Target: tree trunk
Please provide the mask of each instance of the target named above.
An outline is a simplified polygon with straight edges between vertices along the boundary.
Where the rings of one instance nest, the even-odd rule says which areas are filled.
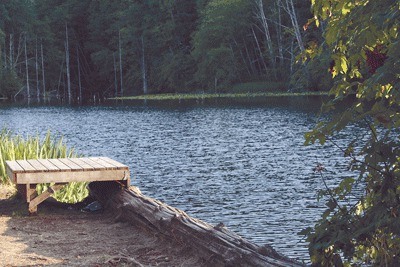
[[[291,20],[295,35],[300,51],[304,53],[305,49],[300,31],[300,27],[299,26],[297,17],[293,2],[293,0],[285,0],[286,6],[285,4],[285,9],[289,16]]]
[[[42,75],[42,85],[43,97],[44,102],[45,100],[46,94],[45,77],[44,60],[43,49],[43,45],[41,41],[41,59]]]
[[[257,71],[256,70],[254,66],[254,64],[249,52],[249,50],[247,46],[246,40],[243,37],[242,39],[245,49],[246,53],[249,64],[252,74],[253,75],[255,75]]]
[[[239,52],[243,63],[246,69],[248,74],[249,74],[249,77],[251,77],[251,73],[245,58],[243,54],[242,50],[239,46],[239,45],[235,38],[233,38],[234,43]]]
[[[146,95],[147,93],[147,81],[146,72],[145,55],[144,38],[142,34],[141,38],[142,54],[142,59],[141,64],[142,70],[143,88],[143,94]]]
[[[117,75],[116,61],[115,57],[115,53],[113,53],[113,57],[114,69],[114,81],[115,93],[115,97],[119,96],[118,95],[118,90]]]
[[[135,225],[154,234],[160,234],[173,241],[185,244],[197,250],[199,254],[206,261],[209,266],[279,266],[296,267],[302,265],[281,255],[268,245],[261,247],[249,242],[238,235],[228,230],[222,223],[214,226],[189,216],[185,212],[167,205],[159,201],[145,196],[135,186],[128,189],[121,187],[121,185],[115,182],[94,182],[89,185],[91,194],[97,198],[106,208],[114,213],[116,221],[125,221]]]
[[[4,60],[3,58],[4,61],[3,65],[5,70],[6,69],[8,68],[7,63],[7,53],[6,49],[6,45],[5,41],[3,46],[4,50],[4,54],[3,52],[4,56]]]
[[[3,64],[3,57],[2,52],[3,54],[2,47],[2,42],[0,42],[0,79],[3,79],[3,69],[4,69],[8,68],[6,66],[6,61],[4,65]],[[4,55],[5,60],[6,59],[6,55]]]
[[[66,34],[65,48],[66,54],[66,63],[67,81],[67,85],[68,99],[68,103],[71,104],[72,102],[71,82],[70,77],[70,57],[69,48],[68,33],[67,22],[65,26]]]
[[[280,72],[281,71],[284,63],[283,46],[282,27],[282,23],[281,4],[281,0],[277,0],[275,7],[277,11],[278,15],[278,22],[276,25],[275,23],[277,35],[278,55],[279,59],[279,64],[281,68]]]
[[[10,34],[9,37],[9,59],[10,69],[13,70],[13,49],[14,51],[13,46],[13,34]]]
[[[82,103],[82,93],[81,76],[80,64],[79,51],[79,47],[77,46],[77,57],[78,73],[78,77],[79,93],[79,103]]]
[[[25,37],[24,47],[25,55],[25,60],[26,78],[27,96],[29,100],[30,96],[30,92],[29,79],[29,70],[28,65],[27,48],[27,44],[26,46],[27,41],[26,34]]]
[[[37,101],[40,102],[40,95],[39,78],[39,69],[38,58],[38,54],[37,37],[36,39],[35,56],[35,63],[36,85]]]
[[[261,48],[259,44],[258,39],[252,26],[252,30],[253,36],[255,40],[257,47],[258,50],[260,55],[260,59],[262,64],[264,68],[264,72],[265,72],[267,71],[267,67],[263,56]]]
[[[62,80],[63,74],[64,61],[63,59],[62,64],[60,70],[59,80],[57,90],[57,99],[61,98],[60,97],[60,88]]]
[[[295,60],[294,47],[294,38],[293,38],[291,43],[291,47],[290,54],[291,55],[290,62],[290,76],[294,75],[293,74],[293,68]]]
[[[121,40],[121,33],[119,30],[119,59],[120,75],[120,86],[121,98],[123,95],[123,82],[122,65],[122,57]]]
[[[267,45],[274,74],[275,79],[276,77],[276,71],[275,73],[276,68],[276,64],[275,54],[272,41],[268,23],[265,15],[263,3],[263,0],[256,0],[257,9],[258,13],[257,16],[259,19],[261,23],[264,33],[266,40]],[[253,29],[253,34],[255,35],[254,31]]]

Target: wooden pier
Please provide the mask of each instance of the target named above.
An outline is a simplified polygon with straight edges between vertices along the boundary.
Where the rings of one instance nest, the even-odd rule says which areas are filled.
[[[6,161],[6,165],[7,173],[12,182],[17,185],[18,191],[28,203],[29,212],[33,214],[37,212],[37,206],[66,184],[72,182],[114,181],[118,181],[126,187],[130,186],[130,174],[128,166],[107,157],[91,157],[87,158],[70,158],[48,159],[24,160]],[[41,183],[55,183],[46,191],[39,195],[36,193],[36,185]]]

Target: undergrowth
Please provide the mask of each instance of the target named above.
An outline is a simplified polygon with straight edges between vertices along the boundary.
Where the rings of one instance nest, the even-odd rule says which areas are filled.
[[[4,184],[10,184],[11,182],[7,175],[5,161],[10,160],[47,159],[54,158],[66,158],[77,157],[77,154],[75,153],[73,148],[68,148],[61,137],[57,139],[52,137],[49,130],[42,140],[38,134],[35,136],[28,136],[24,138],[19,135],[14,135],[10,130],[3,128],[0,132],[0,182]],[[81,201],[88,196],[87,183],[79,182],[71,182],[53,195],[54,198],[61,202],[74,203]],[[38,184],[37,188],[38,194],[46,190],[50,184]]]

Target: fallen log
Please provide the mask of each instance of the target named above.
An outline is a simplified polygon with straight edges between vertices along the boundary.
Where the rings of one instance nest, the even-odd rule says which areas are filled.
[[[116,221],[122,221],[129,222],[145,230],[158,233],[174,241],[194,248],[209,266],[274,266],[297,267],[302,265],[277,253],[273,248],[267,245],[261,247],[252,243],[229,230],[222,224],[214,226],[189,216],[185,212],[142,194],[138,188],[133,186],[128,189],[115,182],[92,182],[89,186],[91,195],[103,204],[107,210],[113,211]]]

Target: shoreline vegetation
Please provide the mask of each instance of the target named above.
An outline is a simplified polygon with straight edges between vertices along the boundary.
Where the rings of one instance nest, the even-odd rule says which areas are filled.
[[[246,98],[269,97],[293,97],[316,96],[328,96],[330,92],[322,91],[315,92],[266,92],[244,93],[182,93],[154,94],[120,97],[116,97],[108,98],[108,100],[160,100],[200,100],[207,99],[230,98]]]
[[[119,97],[111,97],[103,99],[105,100],[152,100],[156,101],[175,100],[201,100],[224,99],[248,99],[265,98],[288,97],[326,97],[331,94],[327,91],[315,91],[293,92],[271,91],[269,92],[247,92],[225,93],[174,93],[148,94],[138,95]],[[5,101],[11,101],[11,99],[5,98],[0,98],[0,100]],[[59,100],[63,103],[65,101]],[[33,100],[35,98],[30,98]]]
[[[20,160],[58,158],[68,158],[81,156],[74,152],[74,148],[68,148],[63,139],[63,137],[54,137],[49,130],[42,139],[38,134],[32,136],[30,135],[23,137],[19,135],[16,135],[4,127],[0,132],[0,184],[11,185],[11,181],[7,177],[5,162],[8,160]],[[87,183],[79,182],[72,182],[54,194],[54,198],[61,202],[70,203],[76,203],[81,201],[87,197],[89,192],[86,187]],[[49,185],[47,184],[38,184],[36,190],[40,193],[46,191]]]

